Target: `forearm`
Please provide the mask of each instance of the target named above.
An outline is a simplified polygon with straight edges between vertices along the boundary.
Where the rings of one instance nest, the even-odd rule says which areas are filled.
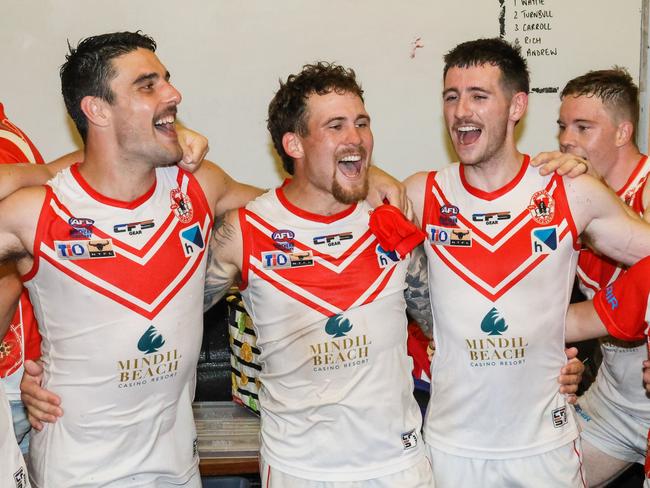
[[[566,342],[572,343],[604,336],[609,333],[594,308],[592,300],[578,303],[572,304],[569,307],[566,318]]]
[[[407,307],[407,311],[412,318],[416,321],[427,337],[431,338],[433,334],[433,317],[430,300],[428,278],[427,260],[422,244],[412,251],[410,264],[406,279],[407,287],[405,291],[405,296]]]
[[[217,223],[214,229],[212,238],[209,245],[204,293],[204,311],[206,311],[216,304],[228,291],[231,288],[238,273],[238,268],[229,261],[228,256],[228,249],[232,244],[233,240],[237,238],[237,232],[233,225],[223,219]]]

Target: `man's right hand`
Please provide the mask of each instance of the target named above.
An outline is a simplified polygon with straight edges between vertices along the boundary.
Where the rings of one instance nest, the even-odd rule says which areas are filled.
[[[57,418],[63,416],[63,411],[60,407],[61,400],[58,396],[41,387],[43,376],[43,366],[38,362],[27,360],[24,364],[24,373],[20,385],[21,395],[21,399],[27,409],[28,419],[32,427],[38,431],[43,430],[43,422],[52,423],[56,422]]]

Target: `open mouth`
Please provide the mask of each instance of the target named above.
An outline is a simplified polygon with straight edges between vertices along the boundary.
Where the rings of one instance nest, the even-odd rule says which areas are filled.
[[[479,138],[482,132],[480,128],[474,125],[462,125],[456,127],[456,131],[460,145],[469,145],[475,143]]]
[[[156,130],[162,133],[167,136],[176,136],[175,123],[175,113],[170,113],[165,115],[154,121],[154,126]]]
[[[337,161],[338,167],[343,175],[349,178],[353,178],[358,177],[361,173],[363,166],[363,162],[365,158],[365,152],[361,149],[359,152],[349,153],[344,156]]]

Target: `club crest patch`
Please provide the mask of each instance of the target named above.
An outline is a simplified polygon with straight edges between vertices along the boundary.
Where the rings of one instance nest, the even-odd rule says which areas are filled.
[[[545,190],[541,190],[534,193],[531,198],[529,206],[527,207],[532,217],[535,222],[544,225],[551,223],[555,215],[555,202],[553,197]]]
[[[193,214],[193,209],[191,200],[188,195],[184,194],[178,187],[170,191],[170,199],[171,203],[170,207],[174,212],[178,220],[182,223],[188,223],[192,220]]]

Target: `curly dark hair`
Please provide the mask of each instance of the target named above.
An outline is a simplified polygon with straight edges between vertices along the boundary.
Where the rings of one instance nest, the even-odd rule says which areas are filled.
[[[98,97],[110,103],[114,102],[114,94],[110,88],[110,82],[116,75],[111,59],[126,54],[139,48],[143,48],[155,52],[156,44],[152,38],[138,31],[134,32],[116,32],[85,38],[74,48],[68,43],[69,52],[66,56],[66,62],[61,66],[60,73],[62,88],[62,93],[67,110],[85,143],[87,135],[88,124],[80,105],[82,99],[86,96],[93,96]]]
[[[336,64],[323,61],[305,65],[299,73],[290,75],[285,83],[280,79],[280,87],[269,104],[267,124],[275,149],[282,160],[285,171],[292,175],[294,171],[294,160],[285,151],[282,144],[282,139],[285,133],[294,132],[302,136],[308,135],[307,120],[307,98],[313,94],[324,95],[333,91],[337,93],[351,93],[357,95],[363,100],[363,90],[357,81],[355,71]]]
[[[443,77],[451,67],[464,68],[489,64],[500,68],[502,86],[513,93],[521,92],[529,93],[530,78],[526,60],[522,57],[519,46],[513,45],[500,38],[485,38],[466,42],[459,44],[444,56],[445,63]]]
[[[602,103],[617,115],[633,122],[636,128],[639,115],[639,91],[630,74],[625,68],[615,66],[611,69],[591,71],[568,82],[560,94],[561,99],[567,96],[594,96],[600,99]]]

